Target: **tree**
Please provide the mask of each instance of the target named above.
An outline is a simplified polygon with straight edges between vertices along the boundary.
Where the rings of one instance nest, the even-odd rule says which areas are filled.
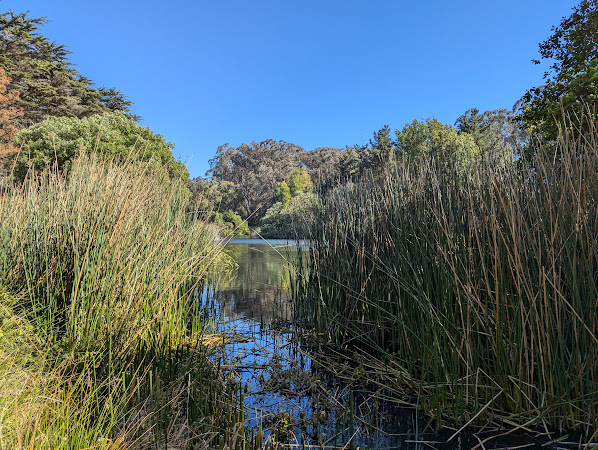
[[[299,168],[295,168],[291,173],[289,180],[288,186],[290,190],[290,196],[295,197],[300,194],[310,191],[314,187],[309,174],[306,170]]]
[[[343,153],[339,160],[338,165],[339,166],[338,170],[342,178],[348,179],[359,174],[361,163],[360,154],[360,150],[358,146],[354,146],[350,147],[348,146]]]
[[[463,133],[459,134],[458,130],[451,126],[443,124],[433,117],[422,122],[415,120],[410,124],[406,124],[402,131],[396,131],[398,149],[401,153],[412,156],[429,155],[441,160],[448,158],[455,158],[462,165],[468,165],[479,154],[480,150],[471,135],[467,133]]]
[[[8,155],[14,153],[18,150],[13,146],[13,140],[18,131],[13,123],[16,118],[22,117],[23,113],[22,108],[15,106],[19,99],[19,91],[14,91],[7,94],[7,87],[10,82],[10,78],[6,74],[4,70],[0,68],[0,155]]]
[[[136,122],[141,121],[141,116],[130,113],[130,107],[132,103],[122,92],[113,87],[110,88],[102,87],[97,90],[100,95],[99,101],[109,110],[122,113],[127,117]]]
[[[272,204],[276,183],[286,180],[293,169],[301,166],[300,156],[303,152],[302,147],[283,141],[266,140],[258,143],[242,144],[238,147],[232,147],[227,144],[219,147],[216,156],[209,161],[211,169],[207,172],[216,182],[229,181],[236,185],[242,202],[235,208],[236,212],[249,219],[251,224],[257,224],[267,208]]]
[[[268,209],[260,221],[260,225],[261,229],[260,233],[263,237],[272,238],[306,238],[309,230],[308,224],[314,219],[314,213],[317,203],[317,195],[311,192],[302,193],[291,199],[286,206],[279,202],[275,203]]]
[[[100,91],[93,88],[91,80],[80,75],[71,65],[67,58],[70,53],[64,46],[52,42],[40,33],[40,29],[47,22],[46,18],[29,18],[28,13],[18,14],[12,11],[0,13],[0,65],[11,80],[8,86],[8,92],[20,91],[20,95],[17,104],[23,111],[23,115],[15,120],[15,126],[20,129],[42,121],[46,116],[61,116],[83,118],[91,115],[116,109],[128,114],[130,103],[115,89]]]
[[[192,210],[201,214],[207,211],[221,211],[234,210],[239,203],[238,187],[234,183],[226,181],[217,182],[209,178],[197,177],[188,183],[188,188],[192,194],[190,201],[190,206]]]
[[[477,108],[472,108],[459,117],[455,123],[459,133],[466,133],[470,135],[480,150],[480,155],[484,157],[488,162],[495,163],[507,163],[513,160],[513,156],[520,153],[523,147],[521,142],[523,139],[522,132],[513,118],[513,114],[505,109],[482,112],[481,114]]]
[[[288,205],[292,197],[291,192],[289,187],[285,181],[281,181],[276,184],[274,195],[274,203],[280,203],[284,209]]]
[[[363,162],[367,166],[373,168],[380,168],[394,160],[397,148],[396,147],[396,143],[392,140],[390,127],[385,124],[382,128],[373,134],[373,139],[370,139],[367,155]]]
[[[69,168],[71,161],[78,151],[97,151],[107,158],[138,159],[155,162],[156,168],[165,168],[170,178],[188,180],[187,168],[172,155],[173,144],[164,140],[163,136],[156,134],[149,128],[142,127],[120,113],[105,113],[81,119],[65,117],[50,117],[35,125],[20,131],[15,138],[15,143],[23,148],[18,158],[15,169],[17,176],[22,178],[32,163],[36,168],[43,169],[57,162],[59,168]]]
[[[582,133],[586,125],[581,118],[588,113],[595,113],[598,95],[598,0],[583,0],[574,9],[570,16],[562,19],[561,23],[552,29],[552,35],[538,46],[541,58],[554,61],[544,76],[545,84],[529,90],[523,97],[519,116],[529,131],[534,132],[550,140],[556,138],[564,114],[569,116],[567,120],[575,120]],[[533,63],[540,64],[537,59]]]

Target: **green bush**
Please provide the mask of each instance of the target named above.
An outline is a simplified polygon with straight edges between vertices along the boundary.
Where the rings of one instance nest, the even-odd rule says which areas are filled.
[[[311,221],[317,197],[314,193],[301,193],[289,201],[288,206],[281,202],[275,203],[272,207],[268,209],[265,215],[260,222],[262,236],[268,238],[289,238],[304,237],[307,224]]]
[[[15,174],[22,180],[32,164],[36,169],[43,169],[57,163],[59,169],[69,169],[75,156],[84,151],[95,151],[110,159],[138,159],[151,162],[154,169],[165,168],[170,178],[188,178],[187,168],[173,157],[172,150],[173,144],[169,143],[160,135],[155,133],[149,128],[142,127],[121,113],[104,113],[81,119],[66,117],[50,117],[39,123],[20,131],[15,138],[15,145],[22,149],[16,163]]]
[[[249,227],[246,220],[242,219],[238,214],[229,209],[223,213],[216,211],[212,211],[209,216],[209,220],[220,228],[220,235],[223,237],[240,236],[249,235],[250,233]]]

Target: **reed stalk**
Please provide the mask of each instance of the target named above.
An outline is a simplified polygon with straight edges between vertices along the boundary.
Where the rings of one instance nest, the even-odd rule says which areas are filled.
[[[149,163],[105,162],[96,154],[84,154],[77,157],[68,173],[47,169],[39,175],[30,174],[22,185],[12,185],[0,192],[0,309],[5,312],[4,324],[26,344],[16,350],[8,345],[10,334],[0,331],[0,388],[13,393],[14,402],[0,401],[0,448],[154,448],[163,447],[191,448],[226,445],[223,430],[236,428],[240,418],[237,382],[225,378],[215,362],[211,346],[205,344],[208,322],[195,296],[207,270],[219,256],[221,248],[216,230],[202,221],[190,217],[187,211],[188,192],[182,184],[154,171]],[[32,380],[25,386],[19,386],[17,378]],[[236,436],[237,447],[247,443]]]
[[[423,401],[423,408],[432,416],[465,424],[473,417],[475,424],[505,416],[511,421],[559,429],[577,429],[591,435],[598,426],[598,174],[598,131],[595,120],[589,115],[583,119],[589,131],[583,134],[564,129],[555,143],[537,143],[532,157],[502,164],[480,160],[464,171],[451,161],[401,156],[383,173],[369,174],[356,183],[347,183],[323,195],[317,218],[311,225],[309,247],[302,252],[295,298],[298,313],[335,344],[360,346],[392,362],[397,369],[397,384],[408,375]]]

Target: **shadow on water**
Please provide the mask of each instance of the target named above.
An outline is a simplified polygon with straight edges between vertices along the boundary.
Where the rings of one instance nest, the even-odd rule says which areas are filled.
[[[390,392],[378,372],[368,371],[367,357],[354,352],[342,354],[336,349],[327,347],[315,333],[303,329],[293,322],[291,299],[291,267],[298,243],[278,240],[235,239],[226,244],[226,250],[238,265],[232,273],[218,276],[204,291],[204,299],[214,301],[221,329],[229,336],[222,348],[223,367],[231,371],[245,387],[246,425],[264,436],[265,443],[288,443],[291,447],[346,448],[470,449],[475,448],[573,448],[563,444],[547,444],[547,439],[531,433],[511,433],[496,440],[491,437],[504,434],[504,430],[489,428],[473,433],[465,431],[452,438],[456,429],[435,430],[428,419],[417,413],[417,401],[404,392]]]

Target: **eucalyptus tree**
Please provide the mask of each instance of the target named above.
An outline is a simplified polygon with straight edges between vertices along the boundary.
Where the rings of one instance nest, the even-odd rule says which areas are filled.
[[[235,147],[225,144],[219,147],[215,157],[209,161],[211,169],[206,173],[218,182],[227,181],[235,184],[241,202],[234,209],[243,216],[250,217],[250,223],[255,224],[272,204],[276,183],[287,180],[292,170],[301,166],[301,156],[303,149],[299,146],[281,140],[277,141],[269,139],[261,142],[253,142]]]

